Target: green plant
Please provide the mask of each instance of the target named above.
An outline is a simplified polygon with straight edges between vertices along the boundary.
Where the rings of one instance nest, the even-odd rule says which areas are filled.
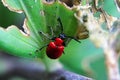
[[[6,29],[0,28],[0,48],[10,53],[10,54],[22,57],[34,58],[35,57],[40,58],[46,65],[47,69],[51,70],[55,70],[56,69],[61,68],[61,64],[58,62],[60,62],[64,65],[63,67],[69,70],[85,75],[94,77],[97,80],[106,80],[107,78],[106,76],[107,74],[104,62],[105,60],[104,53],[102,49],[100,48],[96,48],[92,42],[88,39],[83,41],[81,40],[82,43],[80,44],[73,41],[69,42],[68,40],[69,43],[65,49],[65,55],[64,55],[59,59],[61,60],[52,60],[47,57],[46,56],[45,49],[42,50],[38,52],[35,52],[35,51],[43,46],[47,43],[49,43],[50,40],[39,34],[39,31],[41,31],[48,34],[50,36],[52,36],[52,34],[50,34],[50,29],[48,26],[52,27],[53,30],[56,30],[55,35],[58,35],[60,32],[57,26],[58,25],[57,18],[60,17],[62,21],[64,29],[64,33],[67,35],[74,36],[76,36],[76,32],[77,32],[79,28],[78,27],[80,24],[80,30],[83,25],[85,26],[87,25],[83,23],[82,24],[80,19],[81,19],[84,17],[82,16],[78,16],[77,14],[77,18],[73,15],[80,11],[81,13],[85,11],[84,9],[85,8],[76,10],[76,6],[74,9],[73,7],[71,8],[65,5],[57,0],[55,3],[51,3],[43,2],[43,0],[2,0],[2,1],[4,4],[6,6],[12,11],[19,13],[24,13],[26,16],[23,27],[24,27],[25,32],[20,31],[17,27],[13,25],[9,27]],[[113,5],[114,2],[113,0],[111,2],[107,2],[110,0],[104,0],[104,2],[103,9],[112,16],[119,17],[120,15],[117,11],[115,5]],[[91,24],[87,26],[88,29],[92,28],[90,25],[96,26],[92,24],[96,19],[92,21],[90,21]],[[83,0],[83,4],[86,5],[86,0]],[[113,9],[110,9],[109,5],[112,4],[112,5],[111,5]],[[96,38],[97,40],[97,37],[101,38],[101,36],[97,35]],[[87,12],[87,15],[91,14],[91,12]],[[103,1],[99,1],[101,5],[101,3]],[[79,4],[77,7],[81,7]],[[90,34],[93,32],[95,31],[91,31]],[[87,10],[90,10],[88,7]],[[78,20],[76,19],[79,18]]]
[[[30,0],[32,1],[24,0],[2,0],[3,3],[12,11],[19,13],[23,13],[26,15],[26,19],[25,19],[23,27],[25,32],[24,32],[20,30],[15,26],[13,25],[9,27],[6,29],[1,28],[0,31],[0,44],[0,48],[12,54],[13,55],[24,57],[29,57],[29,58],[33,57],[37,57],[40,58],[45,61],[47,57],[45,57],[46,55],[45,50],[42,50],[38,52],[35,51],[37,50],[43,46],[49,43],[50,40],[48,39],[44,39],[46,38],[38,33],[41,31],[47,34],[51,37],[49,25],[54,30],[59,30],[54,33],[56,35],[60,34],[59,27],[57,27],[58,24],[57,19],[59,16],[61,20],[62,20],[64,32],[66,35],[73,36],[76,34],[77,27],[78,25],[77,20],[74,16],[75,10],[73,10],[58,1],[55,2],[50,4],[51,3],[46,2],[42,0]],[[48,62],[48,59],[46,63],[51,63],[51,61],[55,61],[57,60],[52,60]],[[55,63],[53,62],[52,62],[53,64]]]

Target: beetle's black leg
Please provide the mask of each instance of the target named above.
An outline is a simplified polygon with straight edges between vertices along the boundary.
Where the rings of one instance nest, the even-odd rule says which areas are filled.
[[[79,40],[71,36],[65,36],[68,38],[73,39],[78,42],[81,43]]]
[[[44,48],[48,46],[48,44],[41,47],[41,48],[35,51],[36,52],[40,51]]]
[[[65,54],[64,50],[63,53],[64,54]]]

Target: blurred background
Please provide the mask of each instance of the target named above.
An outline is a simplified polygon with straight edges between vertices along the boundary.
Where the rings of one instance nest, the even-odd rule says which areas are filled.
[[[88,39],[84,40],[81,40],[81,44],[75,42],[74,40],[70,42],[68,46],[65,49],[65,53],[67,53],[60,58],[60,62],[64,65],[64,69],[74,72],[78,74],[84,75],[85,76],[94,78],[96,80],[107,80],[107,72],[105,60],[103,50],[100,48],[98,48]],[[0,75],[2,76],[0,80],[32,80],[30,75],[36,74],[33,76],[37,75],[44,74],[42,73],[37,72],[37,70],[39,71],[43,71],[44,70],[44,66],[40,65],[43,63],[40,63],[36,60],[34,59],[20,58],[9,54],[4,51],[0,50]],[[9,11],[6,7],[5,8],[0,0],[0,26],[4,28],[6,28],[11,25],[15,25],[22,30],[23,30],[22,26],[24,21],[25,16],[24,14],[20,14],[13,12]],[[120,17],[120,16],[119,12],[117,12],[115,4],[112,4],[115,2],[107,2],[110,0],[104,0],[104,10],[113,16],[118,17]],[[21,75],[27,77],[27,79],[23,78],[25,77],[20,77]],[[29,69],[33,69],[34,72],[27,72],[32,70]],[[24,69],[25,73],[25,74],[22,72]],[[5,78],[7,77],[11,77],[9,79]],[[25,75],[28,74],[27,76]]]

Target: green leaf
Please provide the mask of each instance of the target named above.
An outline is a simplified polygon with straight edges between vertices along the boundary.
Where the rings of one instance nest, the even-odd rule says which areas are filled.
[[[32,53],[35,51],[37,45],[35,43],[30,37],[30,36],[24,34],[20,32],[18,28],[14,26],[12,26],[6,29],[0,28],[0,35],[1,33],[0,38],[0,48],[14,55],[25,57],[35,57],[35,54]]]
[[[22,8],[20,4],[17,0],[2,0],[3,4],[8,7],[11,11],[13,11],[21,13],[22,12]]]
[[[61,31],[60,29],[62,28],[60,27],[55,26],[58,24],[57,19],[60,18],[62,22],[63,26],[63,30],[65,31],[63,31],[66,35],[73,36],[74,36],[78,27],[78,25],[77,20],[74,16],[75,11],[68,7],[64,4],[63,4],[58,1],[54,2],[56,3],[47,4],[49,3],[44,2],[45,4],[44,5],[44,9],[46,20],[47,26],[53,27],[53,30],[59,30],[54,34],[59,35]]]
[[[2,0],[2,1],[6,7],[7,6],[11,11],[19,12],[17,13],[21,12],[25,14],[26,16],[26,18],[24,22],[24,26],[23,26],[25,30],[26,35],[28,35],[27,38],[29,39],[28,42],[25,35],[21,36],[22,34],[19,33],[19,34],[13,32],[18,32],[20,31],[17,29],[14,31],[15,30],[11,28],[11,30],[10,30],[12,34],[16,34],[12,36],[18,39],[14,40],[14,38],[9,39],[10,43],[6,43],[2,41],[0,41],[0,43],[3,43],[9,47],[5,48],[1,44],[1,48],[7,51],[11,51],[13,55],[13,51],[14,53],[14,54],[19,56],[21,54],[21,56],[23,55],[24,57],[29,56],[28,53],[33,53],[31,54],[36,55],[35,49],[36,50],[49,43],[50,40],[45,38],[42,34],[40,36],[39,31],[45,32],[44,33],[49,35],[47,36],[53,37],[53,35],[52,35],[50,30],[51,26],[54,32],[54,35],[58,37],[58,36],[61,32],[61,26],[57,20],[59,17],[61,20],[63,25],[63,29],[65,34],[70,36],[74,36],[76,33],[76,32],[78,25],[77,20],[74,16],[75,11],[71,8],[68,7],[62,3],[58,1],[51,3],[46,2],[41,0],[30,0],[32,1],[26,0]],[[10,48],[11,43],[13,46],[13,41],[14,41],[18,40],[20,41],[17,41],[20,47],[21,47],[29,47],[25,45],[28,45],[33,47],[32,50],[31,47],[30,47],[25,50],[26,48],[24,48],[25,51],[24,55],[20,53],[21,48],[17,48],[17,49],[15,52],[14,50],[14,46],[12,50],[12,48]],[[38,56],[42,56],[40,55],[44,52],[40,51]],[[0,35],[5,35],[5,34],[1,32],[2,34]],[[7,39],[2,37],[4,41],[4,39]],[[7,34],[9,33],[7,32],[6,32]],[[21,43],[25,42],[24,43],[24,44]],[[7,35],[6,36],[7,38]]]
[[[93,77],[92,71],[93,72],[91,67],[90,65],[93,60],[94,56],[96,59],[96,54],[97,55],[101,55],[102,51],[102,49],[98,48],[96,48],[93,44],[93,42],[92,44],[88,38],[87,40],[81,41],[81,44],[78,43],[74,41],[71,41],[69,45],[65,48],[65,55],[63,55],[60,59],[60,60],[68,69],[81,74],[85,73],[83,74],[85,75],[89,75],[90,77],[90,73]],[[98,58],[100,56],[97,57]]]
[[[37,54],[35,53],[36,50],[39,49],[40,47],[44,45],[43,41],[42,41],[41,36],[39,35],[39,33],[38,34],[39,30],[45,31],[46,26],[45,25],[44,19],[45,19],[43,15],[40,15],[40,11],[42,9],[42,3],[40,1],[39,2],[35,2],[34,0],[28,1],[28,0],[3,0],[5,6],[6,5],[10,10],[15,11],[15,12],[24,11],[25,14],[26,14],[27,19],[25,20],[25,22],[24,22],[24,27],[27,34],[28,35],[30,36],[28,38],[30,38],[32,40],[33,44],[32,44],[32,47],[33,47],[34,51],[32,51],[31,53],[34,53],[34,55]],[[27,55],[28,53],[30,53],[30,51],[28,51],[24,53],[25,55],[21,54],[21,52],[18,52],[19,50],[21,50],[21,48],[19,48],[19,50],[17,52],[14,51],[14,48],[13,49],[11,49],[11,52],[13,50],[14,53],[15,53],[15,55],[18,55],[19,56],[20,54],[23,55],[24,57],[26,57],[25,55],[27,55],[27,57],[30,55]],[[9,39],[12,42],[8,44],[4,44],[4,45],[7,45],[8,47],[9,48],[9,45],[14,44],[12,43],[13,41],[15,39],[13,38],[13,40],[12,39]],[[25,40],[24,38],[26,38],[26,36],[23,36],[18,39],[21,39],[21,41],[23,40]],[[14,29],[13,29],[11,32],[14,33],[15,35],[17,35],[17,38],[19,37],[19,34],[14,33]],[[26,46],[26,44],[23,45],[21,45],[22,48],[24,46],[25,47]],[[28,43],[30,43],[29,45],[31,45],[31,42],[28,41]],[[29,47],[29,50],[32,50],[31,47]],[[8,50],[5,47],[6,51]],[[1,34],[1,35],[4,35],[4,34]],[[22,42],[20,42],[20,45]],[[19,31],[18,29],[16,31],[18,30]],[[7,37],[7,34],[6,37]],[[27,39],[26,42],[27,42]],[[8,49],[9,52],[9,49]],[[36,45],[34,46],[34,45]],[[3,48],[2,46],[1,46]],[[39,15],[38,14],[39,14]],[[13,31],[13,32],[12,31]],[[16,36],[15,36],[16,37]],[[3,38],[4,39],[4,38]],[[24,49],[25,49],[25,48]]]
[[[104,0],[104,3],[103,8],[108,14],[113,16],[116,17],[120,17],[120,11],[119,13],[115,4],[114,0],[108,1],[110,0]]]

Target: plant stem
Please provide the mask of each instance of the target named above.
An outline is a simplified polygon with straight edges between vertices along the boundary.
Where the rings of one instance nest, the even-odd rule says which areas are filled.
[[[109,80],[120,80],[119,69],[118,65],[117,54],[113,49],[114,48],[112,48],[108,46],[109,47],[107,47],[104,49],[106,61],[106,64],[108,72],[108,76]]]
[[[45,57],[42,59],[46,67],[46,70],[50,72],[56,71],[57,70],[62,69],[62,65],[57,58],[56,60],[52,59],[48,58],[45,54]]]

